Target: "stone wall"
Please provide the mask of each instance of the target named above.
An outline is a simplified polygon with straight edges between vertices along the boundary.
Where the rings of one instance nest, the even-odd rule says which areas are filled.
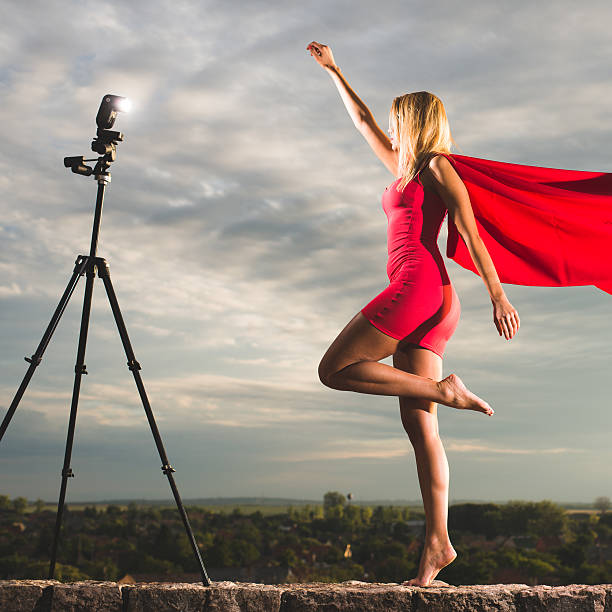
[[[120,584],[113,582],[88,581],[64,583],[53,580],[0,580],[0,611],[5,612],[74,612],[78,611],[147,612],[159,612],[170,610],[209,612],[308,612],[312,610],[339,611],[405,611],[410,612],[441,611],[506,611],[537,612],[541,610],[612,612],[612,584],[596,585],[538,586],[532,587],[522,584],[471,585],[418,587],[406,586],[395,583],[368,583],[357,581],[348,581],[341,583],[315,583],[272,585],[231,581],[213,582],[208,588],[199,583],[156,583]]]

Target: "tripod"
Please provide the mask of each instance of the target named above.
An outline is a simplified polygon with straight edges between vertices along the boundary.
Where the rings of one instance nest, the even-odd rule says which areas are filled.
[[[62,476],[49,572],[50,580],[54,577],[58,541],[61,525],[68,478],[74,476],[70,464],[81,380],[82,374],[88,374],[84,362],[95,271],[103,281],[128,361],[127,365],[134,377],[162,463],[161,469],[167,477],[196,559],[204,586],[210,586],[210,582],[172,474],[175,470],[169,463],[144,387],[139,371],[141,367],[135,357],[111,281],[108,263],[96,254],[105,188],[111,179],[109,168],[111,162],[115,160],[117,143],[123,140],[123,134],[103,128],[112,126],[116,112],[108,106],[117,102],[118,96],[104,96],[98,115],[98,136],[91,145],[93,150],[104,154],[98,158],[94,169],[85,165],[83,157],[64,158],[64,164],[78,174],[88,175],[93,174],[98,184],[96,205],[89,256],[81,255],[77,257],[72,275],[39,345],[33,356],[24,358],[30,365],[0,427],[1,440],[35,370],[38,365],[79,279],[85,273],[87,277],[82,313],[73,391]],[[99,121],[105,110],[107,122]]]

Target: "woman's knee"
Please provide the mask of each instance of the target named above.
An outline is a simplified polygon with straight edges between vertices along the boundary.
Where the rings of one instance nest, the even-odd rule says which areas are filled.
[[[334,375],[346,366],[339,365],[337,359],[335,359],[328,353],[321,360],[318,367],[318,375],[321,382],[326,386],[332,388],[336,388],[336,385],[333,380]]]
[[[320,363],[318,371],[320,380],[325,384],[329,383],[331,377],[349,365],[359,361],[379,361],[393,354],[396,349],[398,341],[380,331],[369,322],[360,311],[353,318],[337,336],[327,350]]]
[[[319,380],[326,386],[331,386],[329,382],[329,378],[332,373],[329,368],[322,359],[318,367],[318,372]]]
[[[350,389],[350,386],[346,386],[345,381],[343,381],[341,371],[353,364],[348,364],[338,369],[337,367],[331,368],[324,365],[319,367],[319,379],[327,387],[337,390],[346,390]]]

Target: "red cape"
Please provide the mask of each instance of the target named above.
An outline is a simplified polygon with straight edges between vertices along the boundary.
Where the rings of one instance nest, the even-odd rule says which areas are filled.
[[[478,230],[492,259],[501,282],[506,283],[533,286],[562,286],[593,285],[612,295],[612,264],[610,254],[612,247],[612,173],[559,169],[502,162],[450,153],[449,158],[465,185],[469,194]],[[448,233],[446,255],[465,268],[479,275],[468,250],[452,219],[448,215]]]

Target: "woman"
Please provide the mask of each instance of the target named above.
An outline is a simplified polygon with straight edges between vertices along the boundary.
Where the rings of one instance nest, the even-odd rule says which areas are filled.
[[[447,273],[436,242],[441,223],[447,211],[456,225],[491,296],[494,322],[499,333],[509,340],[517,333],[520,323],[518,313],[506,297],[491,258],[479,236],[466,187],[447,157],[452,140],[444,107],[437,97],[427,92],[416,92],[395,98],[389,115],[389,140],[378,126],[371,113],[343,78],[328,46],[313,41],[306,47],[313,57],[332,77],[353,122],[383,163],[397,179],[383,193],[383,206],[388,218],[389,286],[364,307],[345,327],[327,350],[319,366],[319,375],[322,382],[331,388],[371,394],[399,396],[401,420],[415,451],[418,475],[426,517],[426,541],[416,577],[402,584],[428,587],[441,569],[451,563],[457,555],[449,539],[447,524],[449,472],[447,460],[438,430],[437,403],[492,415],[494,411],[489,404],[468,390],[457,375],[452,374],[441,380],[444,347],[457,326],[460,314],[459,300]],[[393,354],[393,367],[377,362]]]

